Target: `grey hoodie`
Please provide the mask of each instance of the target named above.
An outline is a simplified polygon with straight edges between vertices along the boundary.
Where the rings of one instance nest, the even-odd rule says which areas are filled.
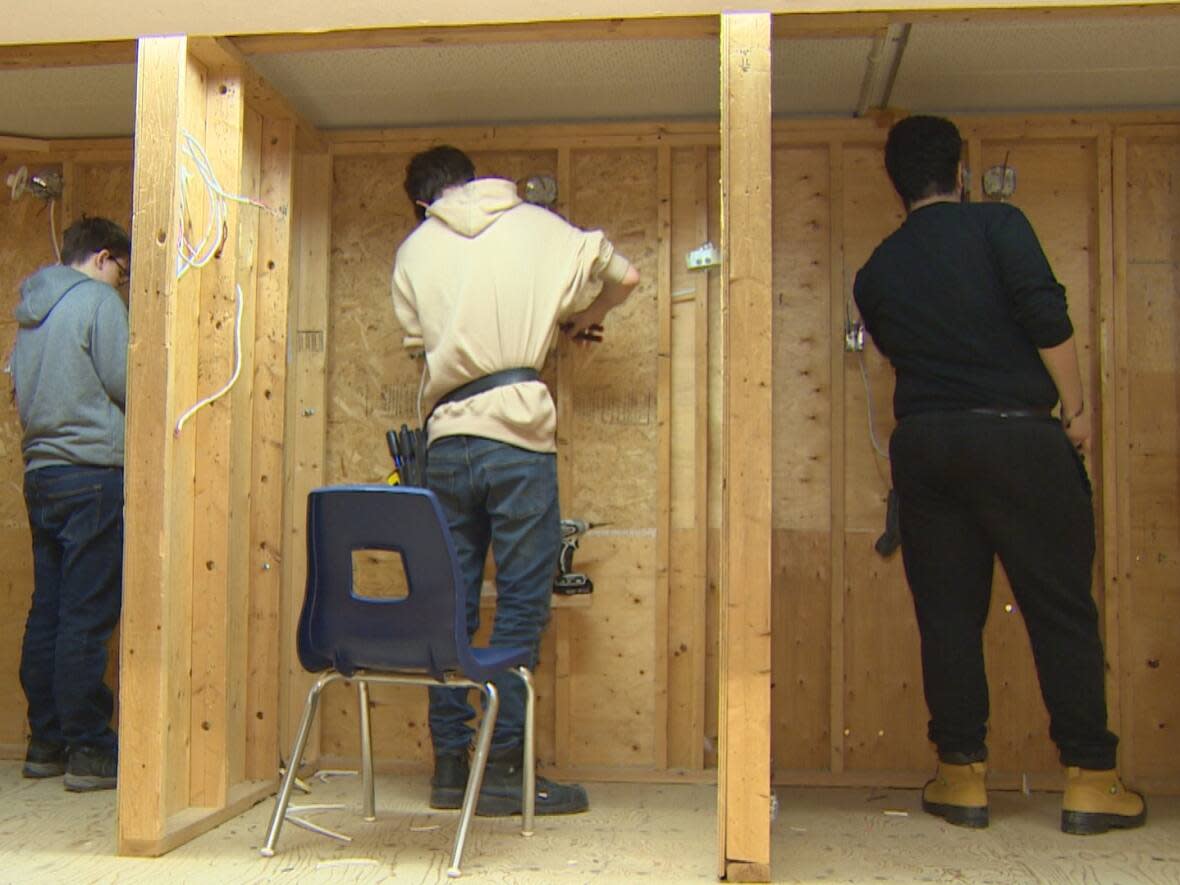
[[[21,299],[13,314],[20,325],[10,365],[24,434],[22,448],[27,471],[55,465],[123,466],[124,459],[124,420],[128,334],[128,312],[116,289],[71,267],[55,264],[33,274],[21,285]]]

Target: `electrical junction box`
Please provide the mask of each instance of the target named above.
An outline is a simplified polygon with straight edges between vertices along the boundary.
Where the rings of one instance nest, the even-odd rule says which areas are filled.
[[[721,258],[719,251],[710,241],[689,252],[686,258],[687,267],[691,270],[720,266]]]

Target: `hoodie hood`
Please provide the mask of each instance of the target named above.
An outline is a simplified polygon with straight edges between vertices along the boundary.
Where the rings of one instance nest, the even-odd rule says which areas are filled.
[[[26,279],[21,285],[21,299],[14,311],[14,315],[20,326],[26,328],[33,328],[41,324],[66,293],[81,283],[92,280],[89,276],[71,267],[60,265],[53,265],[42,269]]]
[[[436,218],[458,234],[473,239],[488,228],[504,214],[522,202],[514,182],[502,179],[478,179],[464,185],[450,188],[427,209],[427,216]]]

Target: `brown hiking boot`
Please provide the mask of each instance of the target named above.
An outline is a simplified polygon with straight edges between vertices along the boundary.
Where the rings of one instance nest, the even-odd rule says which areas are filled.
[[[1066,770],[1066,785],[1062,805],[1061,828],[1063,832],[1080,835],[1101,834],[1113,828],[1135,828],[1144,824],[1146,817],[1146,806],[1142,794],[1126,789],[1115,770],[1091,770],[1068,766]]]
[[[952,764],[940,761],[936,776],[925,785],[922,796],[922,806],[924,811],[942,818],[954,825],[975,828],[986,828],[989,822],[988,802],[985,784],[986,763],[981,761],[964,764]]]

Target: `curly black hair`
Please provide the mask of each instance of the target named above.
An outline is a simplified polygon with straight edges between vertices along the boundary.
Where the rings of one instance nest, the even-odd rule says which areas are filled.
[[[69,266],[86,260],[89,256],[105,249],[115,258],[129,258],[131,249],[130,239],[126,231],[118,224],[106,218],[83,216],[64,231],[61,258],[63,264]]]
[[[415,155],[407,165],[404,188],[411,201],[415,204],[415,211],[420,221],[426,218],[425,208],[419,202],[429,204],[435,201],[447,188],[472,181],[475,177],[474,164],[464,152],[454,147],[445,145],[435,147]]]
[[[962,139],[956,126],[949,120],[939,117],[918,115],[905,118],[894,125],[890,130],[885,149],[885,166],[894,187],[907,207],[926,197],[954,193],[957,183],[957,172],[962,150]]]

